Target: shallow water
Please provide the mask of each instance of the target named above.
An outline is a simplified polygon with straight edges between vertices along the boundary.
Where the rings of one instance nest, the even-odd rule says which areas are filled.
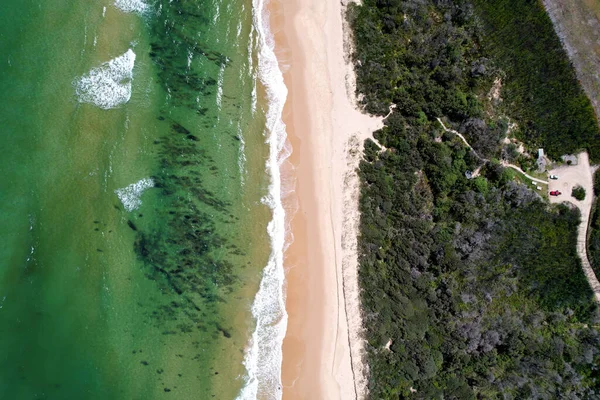
[[[271,250],[266,227],[272,212],[261,200],[267,193],[270,180],[264,169],[270,149],[265,143],[266,103],[256,91],[257,44],[252,32],[252,4],[246,0],[208,1],[158,1],[139,8],[139,0],[114,2],[5,0],[0,18],[0,140],[2,151],[0,166],[0,399],[54,398],[59,399],[148,399],[170,395],[174,398],[234,398],[244,383],[243,353],[254,325],[250,307]]]

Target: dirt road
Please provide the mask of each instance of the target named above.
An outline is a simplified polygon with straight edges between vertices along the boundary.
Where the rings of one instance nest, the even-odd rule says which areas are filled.
[[[569,202],[578,207],[581,213],[581,223],[578,229],[577,251],[582,261],[582,267],[595,296],[596,301],[600,304],[600,284],[591,266],[587,253],[587,241],[589,222],[593,201],[593,174],[596,168],[590,166],[588,154],[584,152],[578,155],[578,165],[574,166],[562,166],[549,171],[550,174],[557,175],[559,179],[550,181],[549,187],[549,191],[558,190],[563,193],[558,196],[550,196],[551,203]],[[586,192],[585,200],[579,201],[571,196],[572,188],[577,185],[582,186]]]
[[[548,185],[548,191],[559,190],[562,194],[558,196],[550,196],[550,203],[556,203],[569,202],[578,207],[581,213],[581,222],[578,230],[577,251],[582,263],[582,267],[586,277],[594,293],[596,302],[600,305],[600,284],[591,266],[587,253],[587,242],[589,221],[593,204],[593,176],[596,168],[589,165],[589,155],[585,152],[578,154],[578,164],[570,166],[562,166],[549,171],[549,174],[558,176],[559,180],[544,181],[529,175],[516,165],[503,162],[502,165],[516,170],[523,174],[532,181]],[[456,131],[446,127],[439,117],[438,121],[445,131],[454,133],[483,161],[487,162],[488,160],[478,155],[468,142],[465,137]],[[573,187],[578,185],[582,186],[586,192],[585,200],[579,201],[572,197],[571,194]]]
[[[569,202],[578,207],[581,213],[581,222],[578,230],[577,251],[582,263],[582,267],[588,281],[594,293],[596,302],[600,305],[600,284],[591,266],[587,253],[587,242],[589,221],[593,204],[593,176],[596,168],[589,165],[589,155],[585,152],[578,154],[578,164],[570,166],[562,166],[549,171],[549,174],[558,176],[559,180],[544,181],[533,177],[524,172],[522,169],[515,165],[504,162],[501,165],[517,170],[533,181],[548,185],[548,191],[559,190],[562,194],[558,196],[550,196],[550,203],[556,203]],[[468,142],[465,137],[456,131],[446,127],[442,121],[438,118],[439,122],[445,131],[454,133],[483,161],[487,162],[488,160],[478,155]],[[586,197],[581,202],[571,196],[572,188],[578,185],[581,186],[586,190]]]
[[[524,175],[529,179],[538,183],[549,185],[549,182],[547,181],[536,178],[530,175],[525,172],[519,167],[513,164],[508,163],[504,161],[503,160],[501,164],[505,167],[507,167],[518,171]]]
[[[545,8],[553,23],[554,28],[573,64],[578,78],[584,90],[590,99],[598,116],[600,116],[600,64],[600,2],[593,0],[542,0]],[[578,234],[578,252],[582,261],[584,271],[595,294],[596,299],[600,304],[600,285],[592,269],[587,256],[587,240],[589,221],[593,199],[593,173],[596,167],[590,167],[587,153],[582,153],[578,156],[580,165],[557,168],[549,173],[559,175],[559,181],[550,184],[550,190],[559,190],[564,193],[560,196],[551,199],[552,202],[568,201],[576,205],[581,211],[582,219]],[[582,201],[578,201],[571,196],[571,188],[576,184],[583,186],[586,191],[586,198]]]

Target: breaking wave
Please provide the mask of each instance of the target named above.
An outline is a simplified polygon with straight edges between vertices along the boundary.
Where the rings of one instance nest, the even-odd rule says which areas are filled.
[[[154,181],[150,178],[144,178],[139,181],[124,188],[118,189],[114,192],[122,203],[125,209],[130,212],[138,208],[142,203],[141,198],[140,200],[142,194],[146,189],[154,187]]]
[[[274,51],[275,43],[269,27],[269,16],[265,0],[253,0],[253,24],[257,34],[259,54],[258,75],[266,90],[269,103],[267,113],[266,135],[269,148],[269,155],[266,167],[270,177],[269,193],[262,201],[272,209],[272,218],[267,227],[271,245],[271,253],[252,307],[252,313],[256,321],[256,326],[246,352],[244,362],[247,372],[244,386],[239,395],[237,400],[282,399],[281,376],[282,354],[282,344],[286,332],[288,316],[285,307],[283,254],[286,246],[286,213],[282,203],[282,198],[285,194],[282,189],[281,167],[291,152],[287,140],[286,127],[282,120],[282,113],[287,94],[287,90]]]
[[[121,10],[125,12],[143,12],[147,10],[148,5],[140,0],[115,0],[114,5]]]
[[[88,73],[79,78],[75,83],[76,93],[80,102],[93,104],[103,109],[109,109],[114,108],[129,101],[131,96],[133,69],[136,55],[130,48],[126,53],[107,62],[96,68],[94,68]]]

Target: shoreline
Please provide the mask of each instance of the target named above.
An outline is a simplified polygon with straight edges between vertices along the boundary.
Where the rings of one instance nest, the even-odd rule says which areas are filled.
[[[293,152],[288,160],[294,166],[296,213],[290,217],[293,240],[285,255],[288,326],[283,346],[282,385],[284,399],[326,398],[331,399],[363,398],[366,391],[366,367],[363,363],[362,319],[360,311],[357,263],[357,252],[359,180],[356,171],[364,140],[383,125],[382,119],[363,114],[355,108],[353,70],[348,62],[351,45],[344,36],[345,20],[342,16],[346,6],[338,2],[272,0],[268,6],[276,53],[288,92],[288,99],[282,113]]]
[[[269,150],[265,165],[269,181],[267,194],[260,201],[271,210],[271,219],[266,227],[270,245],[270,253],[260,281],[259,287],[251,307],[252,315],[256,323],[245,351],[243,364],[246,368],[245,382],[236,399],[241,400],[248,400],[260,398],[281,398],[281,379],[280,366],[282,362],[282,351],[281,347],[287,327],[287,313],[285,307],[285,288],[284,255],[287,244],[290,240],[287,227],[289,215],[294,213],[287,206],[289,195],[288,189],[289,183],[285,178],[289,164],[287,160],[291,152],[285,125],[282,119],[283,108],[287,97],[287,91],[275,52],[275,45],[267,5],[269,0],[253,0],[253,32],[256,36],[256,44],[258,65],[256,78],[258,90],[266,101],[265,108],[266,123],[264,132]]]

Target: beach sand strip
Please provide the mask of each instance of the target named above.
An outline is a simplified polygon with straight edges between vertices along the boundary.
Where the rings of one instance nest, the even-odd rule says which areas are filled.
[[[269,6],[271,26],[276,42],[276,51],[289,93],[284,113],[284,120],[293,151],[289,160],[293,165],[296,184],[295,197],[298,207],[291,223],[294,240],[286,253],[288,330],[283,342],[283,399],[362,399],[366,392],[367,372],[363,359],[364,347],[359,297],[357,252],[359,180],[356,172],[364,140],[383,125],[382,120],[361,113],[355,106],[353,69],[349,61],[350,42],[344,16],[346,5],[334,0],[273,0]]]

